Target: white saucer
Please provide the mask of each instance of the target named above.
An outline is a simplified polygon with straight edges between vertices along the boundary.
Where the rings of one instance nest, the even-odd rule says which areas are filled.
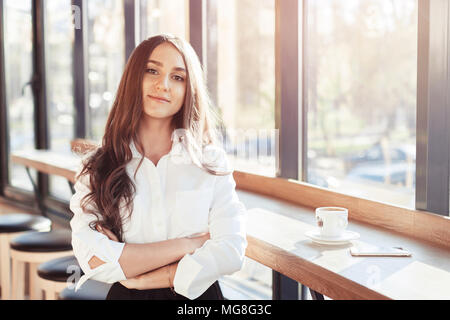
[[[347,230],[340,236],[336,237],[324,237],[320,235],[320,230],[318,229],[315,229],[308,231],[304,234],[315,242],[322,244],[331,245],[338,245],[347,244],[349,241],[358,239],[360,237],[359,233]]]

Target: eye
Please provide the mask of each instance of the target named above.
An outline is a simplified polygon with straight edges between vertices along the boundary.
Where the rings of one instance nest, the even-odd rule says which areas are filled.
[[[176,75],[173,77],[176,81],[184,81],[184,78],[180,76]]]
[[[148,68],[147,67],[146,72],[152,74],[157,74],[157,71],[156,70],[151,68]]]

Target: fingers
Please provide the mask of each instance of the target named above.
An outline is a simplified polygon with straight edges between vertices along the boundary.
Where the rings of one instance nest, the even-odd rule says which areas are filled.
[[[129,289],[132,289],[132,286],[129,280],[123,280],[119,282],[125,287]]]
[[[200,232],[202,233],[197,233],[187,236],[187,238],[193,238],[202,237],[208,235],[209,238],[209,233],[207,232]]]
[[[141,287],[139,283],[139,276],[135,277],[120,281],[120,283],[124,286],[129,289],[141,289]]]
[[[121,284],[126,287],[130,289],[130,281],[128,280],[123,280],[119,282],[121,283]]]
[[[119,242],[117,241],[119,241],[117,237],[109,230],[108,229],[104,229],[108,238],[111,240]]]
[[[117,242],[119,241],[118,239],[109,229],[101,227],[102,226],[98,225],[96,227],[97,231],[107,236],[110,240],[117,241]]]
[[[105,235],[107,235],[104,230],[104,228],[103,228],[99,225],[97,223],[96,227],[97,231]]]

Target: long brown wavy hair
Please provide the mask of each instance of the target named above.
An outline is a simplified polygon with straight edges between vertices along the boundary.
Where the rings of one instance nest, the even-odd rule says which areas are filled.
[[[206,87],[204,75],[200,62],[195,52],[189,43],[182,39],[171,35],[163,34],[146,39],[134,49],[127,63],[118,88],[117,93],[106,123],[105,130],[101,145],[86,157],[77,179],[84,175],[88,175],[91,192],[82,199],[81,206],[84,212],[95,215],[98,219],[91,223],[90,227],[95,230],[97,225],[109,229],[118,237],[119,241],[123,241],[123,223],[120,211],[125,209],[130,216],[132,212],[132,205],[136,187],[126,171],[126,167],[132,158],[130,144],[132,140],[141,150],[145,150],[137,137],[140,121],[143,113],[142,84],[148,58],[157,46],[166,42],[171,43],[180,53],[184,59],[187,72],[187,85],[184,103],[180,110],[172,118],[172,127],[183,129],[188,132],[187,139],[182,140],[183,147],[187,150],[194,163],[211,174],[220,175],[230,174],[230,172],[219,172],[206,163],[199,160],[195,151],[203,146],[211,144],[215,145],[218,141],[216,126],[218,122],[218,116],[212,108]],[[135,174],[142,163],[144,156],[142,156]]]

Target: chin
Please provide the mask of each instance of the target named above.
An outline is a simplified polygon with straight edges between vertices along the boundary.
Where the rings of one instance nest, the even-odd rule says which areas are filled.
[[[170,118],[172,116],[170,116],[166,114],[154,113],[153,111],[152,113],[144,112],[144,114],[146,117],[158,119]]]
[[[160,119],[169,118],[173,116],[171,115],[166,112],[160,112],[157,110],[144,110],[143,115],[150,118]]]
[[[155,106],[151,105],[149,106],[145,106],[143,109],[143,114],[148,117],[158,119],[171,118],[175,114],[177,110],[173,110],[172,108],[162,108],[158,106]]]

